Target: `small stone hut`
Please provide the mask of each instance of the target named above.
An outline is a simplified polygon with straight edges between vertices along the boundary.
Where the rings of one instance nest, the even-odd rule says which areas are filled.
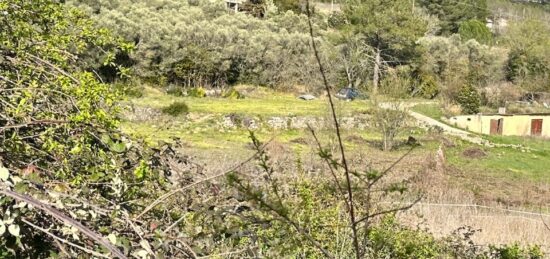
[[[450,117],[447,122],[452,125],[474,132],[489,135],[518,136],[537,136],[550,138],[550,113],[540,113],[536,114],[487,114],[465,115]]]

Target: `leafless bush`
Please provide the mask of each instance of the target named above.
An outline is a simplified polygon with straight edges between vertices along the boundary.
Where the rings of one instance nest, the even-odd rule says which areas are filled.
[[[501,83],[503,84],[492,85],[485,88],[482,93],[483,98],[483,102],[487,105],[494,108],[506,106],[508,103],[516,101],[520,99],[522,90],[516,86],[515,86],[510,83]]]
[[[374,109],[373,118],[376,127],[383,137],[383,144],[382,146],[384,151],[389,151],[394,147],[395,143],[395,139],[399,133],[403,132],[407,125],[409,118],[407,111],[404,109],[402,104],[397,102],[392,102],[394,103],[389,103],[383,107],[378,107]]]

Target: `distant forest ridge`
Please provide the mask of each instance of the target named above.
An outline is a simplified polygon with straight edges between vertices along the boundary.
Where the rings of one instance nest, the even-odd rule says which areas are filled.
[[[512,0],[512,2],[521,3],[529,3],[542,4],[547,5],[545,4],[550,4],[550,0]]]
[[[540,7],[544,10],[548,12],[550,12],[550,0],[489,0],[487,1],[490,6],[497,4],[507,3],[520,4],[526,4],[531,6]],[[332,3],[336,4],[345,3],[346,0],[318,0],[315,2],[324,3]],[[410,0],[413,1],[418,1],[416,0]],[[461,0],[457,0],[455,1],[459,1]]]

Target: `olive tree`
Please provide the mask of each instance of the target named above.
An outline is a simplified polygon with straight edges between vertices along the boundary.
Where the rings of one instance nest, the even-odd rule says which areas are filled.
[[[450,37],[432,36],[420,38],[419,43],[423,50],[422,59],[419,69],[423,74],[433,76],[436,81],[441,85],[441,91],[443,97],[453,101],[461,88],[465,85],[472,85],[478,88],[482,88],[505,80],[506,56],[507,50],[500,47],[492,47],[481,44],[474,40],[462,41],[459,35],[454,35]]]
[[[505,36],[506,43],[511,49],[508,58],[506,70],[508,79],[524,87],[525,89],[535,91],[546,91],[550,89],[550,84],[548,83],[550,76],[550,26],[540,21],[534,20],[526,20],[528,21],[518,22],[511,25]]]
[[[242,13],[228,13],[223,1],[182,1],[174,0],[152,1],[123,0],[109,1],[100,0],[94,4],[87,1],[71,0],[70,4],[86,10],[98,24],[116,32],[127,40],[135,42],[137,48],[130,56],[133,67],[139,76],[149,80],[188,86],[222,87],[239,82],[276,87],[298,84],[314,86],[318,81],[311,71],[313,59],[309,46],[305,16],[296,14],[290,11],[268,16],[261,19]]]

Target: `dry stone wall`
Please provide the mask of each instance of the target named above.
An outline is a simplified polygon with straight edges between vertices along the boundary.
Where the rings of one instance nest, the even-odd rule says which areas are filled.
[[[332,119],[329,117],[301,116],[270,116],[264,117],[233,114],[220,115],[192,113],[176,117],[172,117],[164,114],[158,109],[147,107],[142,107],[137,106],[129,106],[124,109],[123,117],[127,120],[135,122],[166,121],[179,121],[185,124],[207,124],[222,130],[243,129],[255,130],[264,129],[284,130],[297,129],[307,129],[309,125],[315,129],[324,129],[332,127]],[[339,122],[342,128],[347,129],[358,129],[363,130],[369,127],[369,122],[370,116],[365,114],[360,114],[355,117],[342,117]]]

